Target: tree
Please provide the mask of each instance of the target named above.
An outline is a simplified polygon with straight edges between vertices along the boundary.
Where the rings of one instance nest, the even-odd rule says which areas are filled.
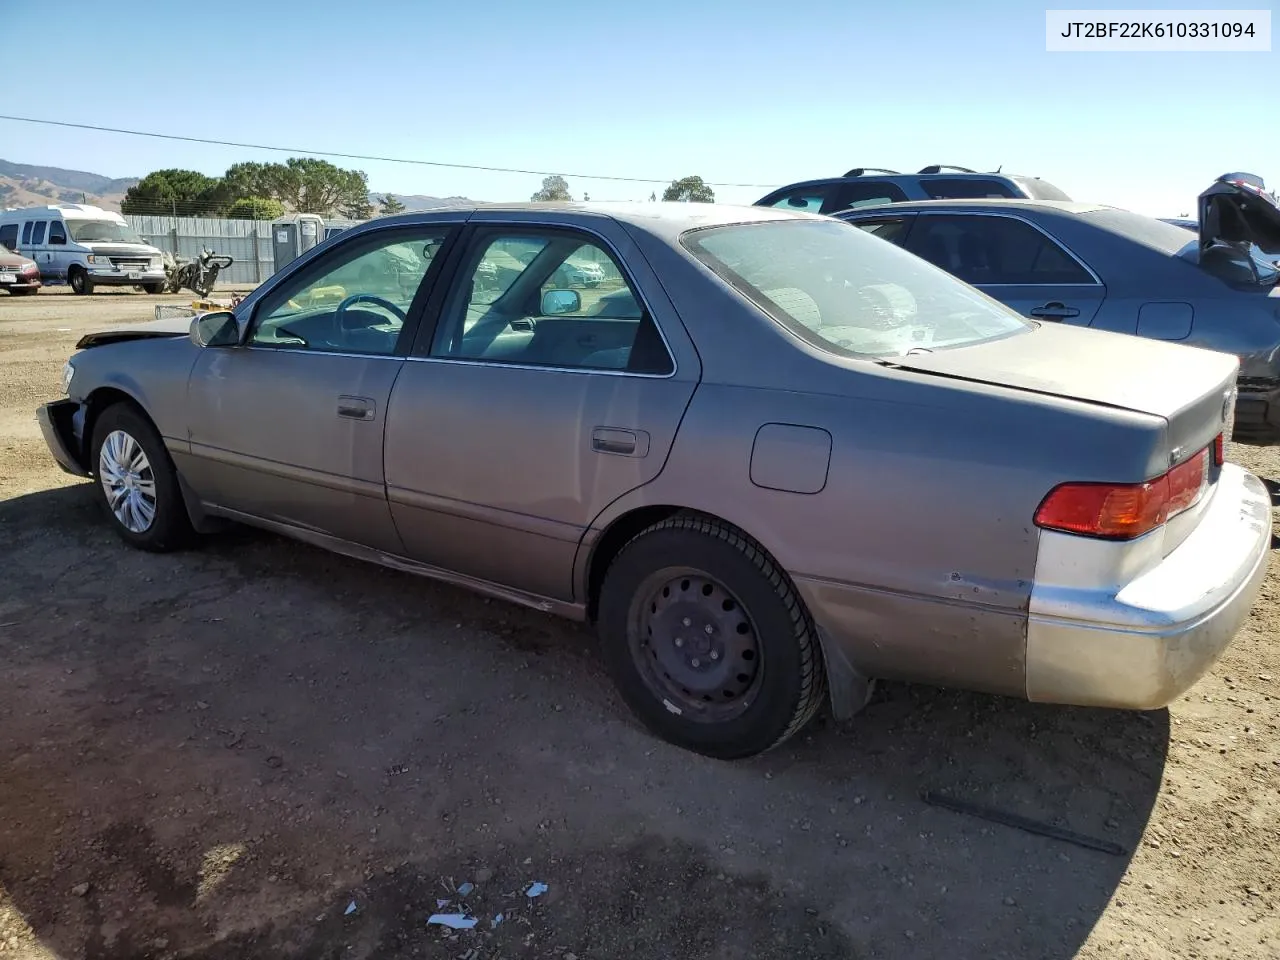
[[[283,163],[244,162],[232,165],[220,179],[189,170],[167,169],[150,173],[127,191],[121,210],[127,214],[174,214],[192,216],[223,216],[262,219],[278,216],[285,210],[330,215],[336,211],[351,219],[369,219],[373,214],[373,205],[369,198],[367,176],[363,171],[344,169],[322,160],[311,158],[290,158]]]
[[[405,211],[405,204],[390,194],[385,194],[381,202],[380,209],[380,214],[384,216],[397,214]]]
[[[714,191],[705,183],[700,176],[689,176],[674,181],[664,190],[663,201],[701,202],[711,203],[715,201]]]
[[[230,219],[273,220],[282,216],[284,211],[282,204],[273,198],[255,197],[243,197],[236,200],[227,211],[226,217]]]
[[[531,200],[535,202],[558,201],[567,201],[572,199],[567,182],[562,176],[555,175],[544,177],[541,189],[532,195]]]
[[[224,201],[221,181],[196,171],[170,168],[152,172],[127,190],[121,204],[122,213],[130,215],[155,215],[204,216],[215,211]]]
[[[313,158],[290,158],[283,163],[269,163],[247,162],[234,165],[228,169],[223,179],[225,191],[232,201],[250,197],[272,198],[294,212],[328,214],[338,210],[351,219],[366,219],[372,215],[372,205],[368,198],[367,178],[365,172],[340,168],[326,161]]]

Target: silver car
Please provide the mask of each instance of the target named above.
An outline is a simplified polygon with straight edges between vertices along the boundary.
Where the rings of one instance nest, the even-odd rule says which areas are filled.
[[[1271,534],[1270,501],[1259,479],[1222,458],[1239,360],[1217,352],[1028,320],[917,257],[832,218],[765,208],[678,204],[488,206],[385,217],[341,233],[289,264],[231,311],[86,335],[65,369],[65,396],[38,411],[50,452],[68,472],[91,477],[110,523],[129,544],[169,551],[235,520],[314,544],[596,625],[604,658],[626,702],[662,738],[713,757],[747,757],[786,741],[826,703],[842,718],[864,706],[877,676],[955,686],[1048,702],[1150,710],[1179,697],[1214,663],[1251,609],[1264,572]],[[419,284],[360,288],[361,268],[393,244],[423,252]],[[606,295],[554,286],[553,277],[569,258],[608,263],[621,282]]]

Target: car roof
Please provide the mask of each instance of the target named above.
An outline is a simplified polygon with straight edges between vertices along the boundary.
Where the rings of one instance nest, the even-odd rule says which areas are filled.
[[[890,211],[931,210],[951,209],[974,210],[988,209],[1004,211],[1020,209],[1075,214],[1081,214],[1114,208],[1109,205],[1074,201],[1041,200],[1026,198],[957,198],[955,199],[914,200],[877,204],[870,204],[836,212],[835,216],[842,217],[853,214],[882,213]]]
[[[437,208],[432,210],[400,214],[371,221],[384,224],[430,222],[435,214],[445,215],[462,213],[480,220],[509,218],[534,223],[544,220],[557,223],[589,226],[593,220],[611,219],[671,240],[690,229],[739,223],[792,220],[826,220],[830,218],[807,212],[738,204],[662,201],[651,202],[555,201],[551,202],[477,203]]]

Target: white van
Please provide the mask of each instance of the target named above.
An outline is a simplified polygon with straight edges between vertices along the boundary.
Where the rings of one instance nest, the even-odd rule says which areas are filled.
[[[99,285],[138,286],[150,293],[159,293],[164,289],[165,275],[162,252],[136,234],[121,215],[94,206],[77,204],[59,204],[41,207],[0,210],[0,244],[35,261],[45,284],[69,283],[76,294],[90,294]]]

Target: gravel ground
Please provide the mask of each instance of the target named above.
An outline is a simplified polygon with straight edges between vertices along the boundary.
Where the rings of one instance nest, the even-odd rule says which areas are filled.
[[[113,291],[82,299],[48,291],[33,298],[0,301],[0,585],[0,956],[43,958],[345,958],[390,957],[693,960],[697,958],[1259,958],[1280,956],[1277,714],[1280,710],[1280,574],[1276,562],[1250,621],[1217,668],[1171,709],[1142,714],[1051,707],[909,685],[885,685],[866,712],[845,726],[822,720],[789,747],[748,763],[720,764],[669,748],[638,729],[612,691],[584,629],[252,531],[238,530],[181,555],[151,556],[124,548],[99,517],[89,484],[59,473],[46,453],[31,411],[54,394],[62,362],[85,330],[149,316],[155,303],[184,300]],[[1048,839],[924,803],[932,789],[1069,828],[1119,846],[1118,854]],[[1235,448],[1230,456],[1267,478],[1280,479],[1278,452]],[[458,932],[427,921],[463,905],[480,923]]]

